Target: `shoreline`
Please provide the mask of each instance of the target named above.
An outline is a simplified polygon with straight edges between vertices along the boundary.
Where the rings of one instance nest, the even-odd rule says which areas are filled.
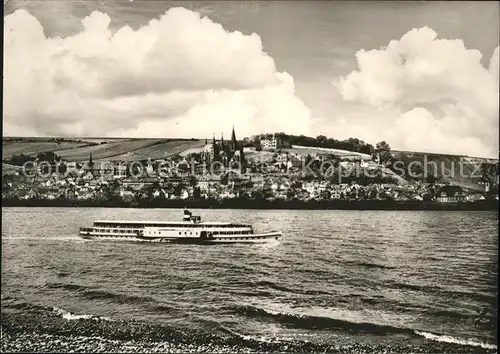
[[[422,211],[498,211],[499,205],[498,200],[484,200],[471,202],[443,203],[424,201],[403,201],[369,200],[358,201],[354,200],[315,200],[303,201],[293,200],[289,201],[281,200],[270,201],[266,200],[237,199],[215,200],[147,200],[136,202],[128,202],[117,200],[98,201],[92,200],[58,200],[36,199],[21,200],[15,199],[2,199],[2,207],[48,207],[71,208],[79,207],[92,208],[133,208],[144,209],[167,208],[214,209],[256,209],[279,210],[365,210]]]
[[[65,320],[52,314],[47,314],[41,317],[33,317],[24,312],[15,314],[2,312],[1,329],[1,352],[105,352],[119,353],[123,352],[178,353],[308,353],[381,353],[389,354],[418,353],[494,353],[497,349],[487,349],[475,346],[427,340],[422,338],[422,342],[390,345],[384,344],[371,344],[332,342],[333,343],[316,344],[306,341],[263,341],[244,337],[223,338],[215,336],[209,337],[201,333],[171,330],[163,326],[151,326],[141,321],[112,321],[99,318],[70,320]]]
[[[142,352],[153,353],[260,353],[264,354],[271,353],[300,353],[304,351],[284,345],[273,350],[266,350],[250,348],[245,346],[234,345],[187,343],[176,343],[172,341],[163,341],[121,340],[73,335],[57,335],[32,332],[18,333],[14,334],[6,332],[2,328],[1,349],[3,353],[50,352],[54,353],[63,352],[132,353]],[[340,347],[334,344],[325,349],[308,351],[308,353],[333,353],[337,354],[344,353],[402,354],[410,352],[415,353],[466,353],[470,354],[493,353],[497,351],[473,347],[442,343],[430,343],[420,346],[409,345],[392,347],[383,345],[373,347],[364,345],[354,344],[344,347]]]

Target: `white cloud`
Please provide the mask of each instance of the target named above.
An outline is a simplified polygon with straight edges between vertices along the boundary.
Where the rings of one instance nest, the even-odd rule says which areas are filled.
[[[415,108],[414,109],[401,115],[395,122],[395,129],[390,132],[389,139],[399,139],[406,147],[426,145],[422,151],[433,152],[438,152],[450,154],[456,154],[457,150],[463,148],[467,149],[469,154],[473,156],[489,156],[489,148],[483,147],[481,140],[473,134],[469,136],[462,136],[458,134],[463,128],[459,127],[450,132],[448,128],[452,127],[453,122],[456,122],[457,118],[448,116],[441,120],[436,119],[426,108]],[[457,127],[464,123],[458,121]],[[470,147],[474,147],[473,152],[469,151]]]
[[[111,20],[107,14],[96,12],[82,20],[83,30],[74,36],[47,38],[39,21],[25,10],[18,10],[5,18],[4,73],[4,135],[14,135],[21,131],[34,132],[38,135],[108,135],[147,137],[174,136],[196,137],[211,136],[213,131],[229,130],[234,123],[240,136],[276,130],[300,134],[310,134],[310,111],[295,94],[293,78],[287,74],[278,72],[273,59],[264,52],[260,38],[257,34],[245,35],[239,32],[228,32],[222,26],[199,14],[182,8],[172,8],[160,18],[151,20],[147,25],[136,30],[126,26],[113,33],[109,28]]]
[[[481,65],[482,54],[477,50],[466,49],[462,40],[437,39],[437,34],[431,29],[425,27],[411,30],[400,39],[391,41],[385,49],[367,51],[361,50],[357,52],[358,69],[340,80],[339,89],[344,100],[361,102],[373,106],[387,113],[387,121],[382,124],[372,124],[381,140],[385,138],[393,147],[418,151],[456,153],[484,156],[498,156],[498,46],[490,60],[489,70]]]
[[[500,47],[496,47],[492,56],[490,60],[489,67],[489,72],[495,81],[496,79],[496,84],[498,87],[499,77],[499,53]]]

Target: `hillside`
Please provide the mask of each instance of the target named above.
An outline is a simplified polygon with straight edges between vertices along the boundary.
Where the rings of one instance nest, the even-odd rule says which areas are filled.
[[[35,155],[41,152],[48,151],[57,151],[73,149],[87,146],[90,144],[87,142],[67,141],[59,143],[46,141],[35,141],[31,142],[15,141],[6,141],[4,140],[2,144],[2,160],[16,154]]]
[[[5,173],[11,173],[15,171],[21,170],[23,168],[21,167],[12,165],[4,163],[2,163],[2,172]]]
[[[205,141],[193,139],[140,139],[106,138],[18,138],[4,137],[2,144],[2,157],[4,161],[14,155],[24,154],[34,156],[42,152],[53,151],[66,160],[80,162],[88,161],[91,153],[94,161],[116,160],[133,161],[152,159],[160,159],[179,154],[184,156],[192,152],[199,152]],[[423,167],[426,160],[429,166],[427,172],[439,177],[443,180],[457,183],[465,188],[478,189],[483,188],[478,184],[481,174],[479,167],[483,163],[490,163],[495,164],[499,160],[472,157],[393,150],[392,152],[396,160],[401,161],[407,165],[411,162],[416,162]],[[300,147],[295,146],[284,151],[302,155],[307,154],[321,153],[321,149]],[[266,160],[273,156],[270,152],[263,151],[246,153],[247,158],[254,158]],[[361,155],[344,150],[336,149],[335,154],[342,157]],[[3,172],[11,170],[16,167],[3,163]],[[404,179],[398,178],[403,185],[410,178],[406,175]],[[424,170],[420,170],[422,181],[425,177]],[[393,174],[389,169],[385,169],[386,173]]]
[[[499,159],[492,159],[454,155],[438,154],[403,151],[397,151],[393,150],[392,152],[396,159],[408,163],[413,161],[418,162],[421,166],[425,166],[426,162],[428,167],[426,171],[436,176],[441,177],[443,181],[453,182],[465,188],[481,190],[482,188],[479,183],[481,175],[480,165],[484,163],[491,164],[497,164]],[[424,177],[424,170],[421,175]]]
[[[107,139],[103,138],[66,138],[62,141],[55,142],[53,138],[3,138],[2,147],[2,160],[7,159],[14,155],[24,154],[34,156],[42,152],[51,151],[55,152],[60,156],[69,161],[82,162],[88,161],[91,153],[94,161],[105,160],[109,159],[130,161],[151,158],[151,159],[162,158],[180,153],[188,149],[199,147],[204,145],[204,141],[197,140],[177,139],[115,139],[111,138]]]
[[[194,152],[199,152],[199,148],[203,147],[205,143],[204,140],[187,140],[185,141],[173,140],[171,141],[158,141],[152,144],[146,145],[134,150],[130,150],[127,152],[119,155],[115,155],[113,158],[118,160],[129,161],[146,160],[150,157],[152,160],[166,158],[174,155],[181,154],[181,155],[191,150]]]

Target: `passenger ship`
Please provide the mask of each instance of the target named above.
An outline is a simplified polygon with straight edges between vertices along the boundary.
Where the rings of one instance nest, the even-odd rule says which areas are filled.
[[[237,243],[260,243],[267,242],[271,240],[277,240],[282,236],[281,232],[255,233],[251,225],[239,224],[224,222],[202,222],[200,216],[193,216],[189,211],[185,210],[182,222],[129,221],[95,221],[92,227],[81,227],[79,234],[83,239],[149,242],[193,243],[198,244]]]

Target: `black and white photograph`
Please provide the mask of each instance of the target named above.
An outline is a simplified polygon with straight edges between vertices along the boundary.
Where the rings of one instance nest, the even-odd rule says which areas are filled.
[[[496,353],[498,324],[499,57],[500,2],[494,1],[401,1],[297,0],[293,1],[29,0],[4,0],[3,25],[1,343],[1,353],[315,353],[319,354]]]

